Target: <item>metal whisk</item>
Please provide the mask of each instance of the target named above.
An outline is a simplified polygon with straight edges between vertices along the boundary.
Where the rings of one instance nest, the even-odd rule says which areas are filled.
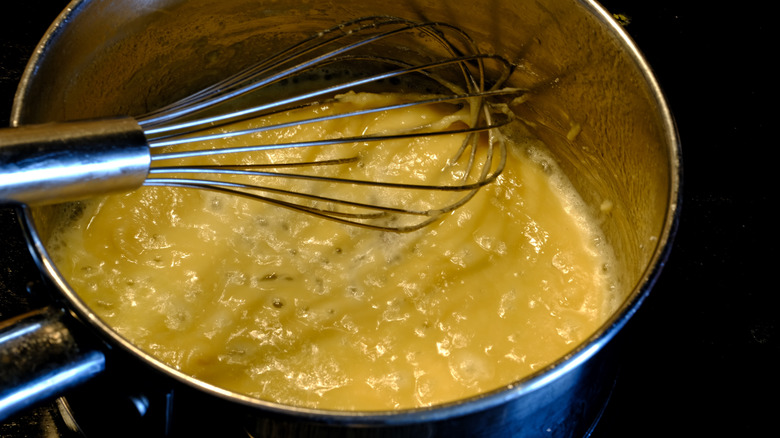
[[[321,32],[217,84],[153,112],[139,117],[25,126],[0,131],[0,201],[36,205],[58,203],[147,186],[163,186],[210,190],[254,199],[344,223],[383,230],[409,231],[421,228],[471,199],[479,188],[493,181],[505,166],[506,146],[497,129],[512,119],[502,103],[522,95],[522,90],[502,87],[513,66],[500,56],[481,53],[470,37],[457,28],[444,23],[420,23],[394,17],[369,17],[350,21]],[[452,123],[433,123],[346,136],[337,134],[313,141],[258,143],[254,139],[266,132],[315,123],[437,105],[452,113],[465,110],[469,116]],[[432,171],[445,177],[421,181],[412,169],[385,180],[381,164],[372,178],[344,177],[344,166],[361,167],[377,142],[408,141],[435,136],[451,136],[454,146],[446,162]],[[277,125],[236,128],[234,124],[277,114],[296,114],[296,109],[329,102],[336,94],[361,91],[402,93],[402,101],[333,114],[295,119]],[[280,161],[261,158],[270,152],[292,148],[314,148],[353,151],[356,144],[368,153],[341,152],[309,161]],[[218,149],[208,145],[214,141],[224,142]],[[223,146],[231,141],[241,141],[241,146]],[[340,169],[333,175],[328,169]]]

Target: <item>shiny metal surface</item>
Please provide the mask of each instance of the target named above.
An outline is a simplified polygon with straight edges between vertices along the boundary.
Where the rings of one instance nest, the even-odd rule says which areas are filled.
[[[466,203],[484,186],[495,180],[506,164],[506,144],[497,129],[511,122],[508,107],[492,101],[498,97],[504,103],[523,96],[525,89],[503,87],[513,65],[502,57],[481,52],[468,35],[452,25],[433,22],[416,22],[394,16],[362,17],[325,28],[247,68],[171,104],[139,116],[64,123],[42,123],[0,130],[0,202],[16,202],[34,206],[80,200],[101,194],[138,189],[141,185],[209,190],[255,200],[343,223],[385,231],[407,232],[423,228]],[[464,133],[464,141],[452,141],[450,152],[443,152],[440,162],[430,164],[427,170],[463,174],[453,183],[422,183],[416,169],[387,178],[380,174],[361,178],[320,172],[325,169],[339,169],[348,164],[385,168],[389,163],[372,163],[371,155],[338,155],[332,159],[304,162],[257,159],[253,152],[312,147],[331,148],[360,142],[368,149],[381,142],[441,136]],[[446,106],[454,113],[467,104],[472,112],[458,124],[433,123],[376,131],[365,129],[355,136],[336,133],[308,141],[258,142],[256,135],[293,127],[358,118],[373,114],[403,112],[414,106]],[[289,120],[283,124],[250,128],[230,128],[234,124],[328,101],[340,93],[374,91],[409,96],[402,103],[378,104],[340,113]],[[243,142],[241,146],[210,148],[203,143],[228,138]],[[308,189],[289,190],[289,180],[306,180]],[[218,166],[203,158],[217,155],[228,157]],[[414,209],[409,199],[426,197],[425,205]],[[333,187],[349,187],[349,195],[337,195]],[[213,130],[227,126],[227,132]]]
[[[541,3],[503,1],[449,8],[434,1],[388,4],[381,2],[319,2],[315,8],[292,2],[273,2],[261,9],[254,1],[194,1],[166,0],[153,3],[155,7],[135,8],[136,2],[74,2],[62,22],[78,21],[79,26],[55,27],[38,55],[31,60],[38,68],[24,76],[12,117],[13,124],[144,113],[192,93],[319,30],[353,17],[390,14],[416,20],[444,21],[460,27],[480,43],[482,51],[501,55],[518,65],[508,84],[532,90],[521,116],[535,127],[534,134],[548,144],[587,203],[592,205],[628,273],[623,284],[629,290],[644,273],[657,248],[665,246],[665,234],[675,213],[679,184],[679,153],[674,122],[650,69],[627,36],[605,11],[589,1],[557,0]],[[23,95],[25,104],[17,104]]]
[[[48,399],[82,383],[101,373],[105,368],[105,357],[102,352],[91,348],[81,348],[64,321],[67,317],[61,310],[54,308],[44,308],[4,322],[0,326],[0,407],[0,421],[43,400]]]
[[[408,232],[423,228],[466,203],[484,186],[494,181],[504,168],[507,152],[505,141],[497,130],[511,121],[504,103],[520,97],[525,90],[503,86],[512,66],[505,58],[481,52],[468,35],[454,26],[433,22],[418,22],[391,16],[360,17],[319,30],[258,60],[255,64],[174,103],[136,118],[146,134],[152,153],[152,167],[146,185],[204,189],[243,197],[346,224],[384,231]],[[450,108],[440,114],[443,121],[467,104],[472,111],[457,124],[430,123],[393,126],[376,131],[363,125],[355,135],[335,131],[303,142],[274,134],[280,130],[341,120],[347,123],[381,113],[391,115],[405,112],[414,107]],[[423,169],[403,168],[390,179],[382,172],[361,176],[341,171],[349,165],[387,169],[392,163],[376,160],[371,152],[379,144],[401,139],[415,144],[416,140],[463,133],[463,139],[449,143],[450,148]],[[271,116],[293,109],[321,106],[339,94],[378,91],[406,96],[402,102],[379,103],[317,115],[292,111],[293,118],[281,124],[236,128],[229,124]],[[332,149],[330,158],[303,162],[275,157],[264,160],[251,152],[311,148]],[[227,138],[238,141],[241,146],[209,148],[201,142]],[[176,165],[178,159],[199,159],[213,155],[226,157],[219,166],[207,161],[188,161],[189,165]],[[338,146],[361,144],[367,153],[346,152]],[[451,177],[455,171],[463,175],[446,183],[435,177],[439,173]],[[290,188],[289,181],[307,181],[307,187]],[[430,173],[436,183],[421,179],[419,172]],[[213,128],[227,126],[227,132],[214,133]],[[257,140],[265,133],[270,133],[271,139]],[[415,209],[416,199],[427,200]]]
[[[179,96],[227,68],[243,64],[253,53],[269,53],[273,46],[299,36],[299,32],[379,11],[416,19],[440,19],[463,27],[485,46],[519,64],[511,83],[533,90],[523,117],[558,156],[565,171],[597,214],[626,274],[621,279],[626,296],[622,306],[601,330],[567,356],[534,375],[492,393],[440,407],[397,412],[351,413],[296,409],[247,398],[203,384],[166,367],[122,339],[86,308],[59,276],[46,255],[44,242],[49,214],[45,209],[25,210],[22,217],[39,264],[84,323],[100,332],[104,340],[159,376],[165,376],[195,398],[232,406],[246,429],[281,436],[306,433],[316,436],[385,436],[419,433],[431,436],[466,430],[473,436],[574,436],[583,435],[597,414],[593,408],[608,394],[610,341],[647,295],[665,260],[676,219],[679,194],[679,145],[672,117],[648,66],[619,27],[595,3],[561,0],[541,3],[505,2],[470,4],[453,11],[436,1],[389,4],[378,2],[323,2],[315,7],[271,1],[259,9],[256,2],[181,1],[161,1],[148,8],[135,8],[136,3],[75,1],[40,49],[22,83],[13,112],[13,124],[138,112]],[[213,53],[200,64],[192,63],[193,53]],[[49,100],[52,89],[55,105],[42,105]]]
[[[96,121],[51,123],[0,130],[0,203],[20,203],[35,206],[78,200],[102,194],[136,189],[143,184],[147,176],[151,160],[144,133],[136,122],[128,117]]]

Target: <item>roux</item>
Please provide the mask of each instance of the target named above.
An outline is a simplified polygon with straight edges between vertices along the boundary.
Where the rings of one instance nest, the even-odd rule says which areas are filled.
[[[505,386],[553,362],[591,335],[614,309],[611,251],[577,195],[540,143],[531,139],[512,136],[505,171],[465,205],[424,229],[409,233],[392,233],[352,227],[253,201],[212,192],[166,188],[146,188],[85,203],[79,216],[56,234],[50,246],[57,267],[84,301],[121,335],[168,365],[209,383],[236,392],[289,405],[346,410],[382,410],[434,405]],[[391,127],[433,117],[421,108],[403,116],[381,114],[348,121],[332,121],[326,126],[301,126],[282,132],[260,134],[266,142],[285,137],[316,138],[329,131],[358,132],[378,124]],[[370,146],[370,153],[388,154],[381,162],[430,170],[430,160],[451,151],[446,139],[428,138],[410,144]],[[328,107],[336,112],[377,98],[393,100],[398,97],[348,94]],[[324,152],[315,149],[271,152],[275,154],[317,155]],[[359,170],[367,175],[388,170],[367,166]]]

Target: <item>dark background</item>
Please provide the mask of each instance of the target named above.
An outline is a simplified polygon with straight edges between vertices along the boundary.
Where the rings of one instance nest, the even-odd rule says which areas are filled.
[[[682,141],[684,174],[682,214],[671,256],[654,290],[625,330],[624,365],[613,396],[593,437],[680,436],[764,436],[774,429],[774,416],[778,416],[778,382],[775,356],[779,353],[776,274],[778,270],[776,208],[769,208],[777,199],[774,182],[777,114],[774,85],[778,71],[768,63],[778,55],[768,25],[776,16],[749,3],[717,8],[712,2],[661,0],[606,0],[601,3],[611,12],[627,16],[626,28],[653,67],[677,121]],[[27,60],[50,23],[67,4],[65,0],[5,1],[0,16],[0,123],[7,125],[13,94]],[[0,321],[29,307],[24,288],[36,275],[11,208],[0,207]],[[57,436],[45,407],[0,426],[0,438]]]

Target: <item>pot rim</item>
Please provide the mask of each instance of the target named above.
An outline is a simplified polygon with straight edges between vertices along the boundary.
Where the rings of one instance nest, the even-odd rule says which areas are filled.
[[[670,171],[668,202],[662,230],[658,237],[654,251],[637,283],[619,308],[600,328],[567,354],[534,373],[499,388],[463,399],[427,407],[377,411],[347,411],[299,407],[258,399],[223,389],[199,380],[172,368],[137,347],[121,336],[102,320],[79,298],[56,268],[38,234],[30,207],[22,206],[18,210],[21,224],[30,249],[40,269],[67,300],[67,306],[81,321],[94,329],[113,345],[117,345],[157,371],[191,387],[222,399],[269,412],[324,422],[369,425],[373,424],[398,425],[452,418],[485,410],[523,396],[549,384],[584,363],[603,348],[622,328],[638,310],[657,280],[669,256],[678,225],[681,202],[682,163],[679,136],[675,122],[660,86],[644,56],[620,24],[595,0],[576,0],[601,22],[637,66],[651,92],[660,115],[668,148]],[[26,66],[13,102],[10,124],[15,127],[21,125],[22,110],[26,93],[34,79],[38,64],[69,23],[90,0],[72,0],[45,33]]]

